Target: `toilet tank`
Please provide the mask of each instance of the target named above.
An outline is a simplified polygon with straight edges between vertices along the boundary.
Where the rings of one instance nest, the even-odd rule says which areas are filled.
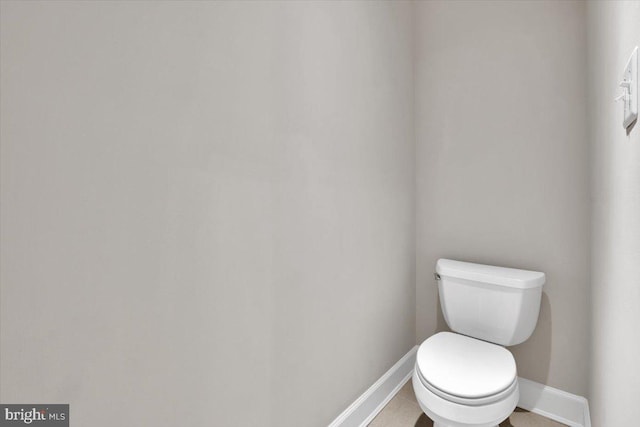
[[[455,332],[505,346],[512,346],[526,341],[534,331],[539,315],[543,283],[545,283],[545,273],[443,259],[439,259],[436,266],[440,302],[446,323]]]

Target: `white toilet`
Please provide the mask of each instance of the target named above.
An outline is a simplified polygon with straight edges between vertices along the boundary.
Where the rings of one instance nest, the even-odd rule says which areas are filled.
[[[434,422],[434,427],[495,427],[512,413],[516,406],[519,398],[516,364],[512,355],[504,346],[512,346],[523,342],[529,338],[534,330],[538,319],[543,285],[545,281],[544,273],[440,259],[435,266],[441,305],[446,323],[456,333],[442,332],[431,336],[420,345],[412,378],[413,388],[421,408]]]

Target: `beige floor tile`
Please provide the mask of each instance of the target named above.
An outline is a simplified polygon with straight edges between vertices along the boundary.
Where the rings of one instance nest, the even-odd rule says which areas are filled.
[[[374,419],[369,425],[371,427],[432,427],[433,423],[422,411],[417,403],[410,380],[396,395]],[[501,423],[499,427],[561,427],[565,425],[518,408],[508,419]]]
[[[368,426],[374,427],[414,426],[423,413],[415,399],[416,398],[404,397],[408,394],[404,392],[402,396],[400,391],[376,417]],[[412,389],[408,390],[413,393]]]
[[[412,387],[412,383],[410,379],[400,390],[397,394],[396,396],[407,398],[410,400],[414,400],[415,402],[415,395]]]

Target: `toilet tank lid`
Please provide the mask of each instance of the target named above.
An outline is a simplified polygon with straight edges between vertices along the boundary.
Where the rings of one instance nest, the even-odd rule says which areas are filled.
[[[436,267],[436,271],[440,276],[464,279],[479,282],[521,289],[528,289],[542,287],[545,282],[545,274],[541,272],[502,267],[458,261],[446,259],[438,259]]]

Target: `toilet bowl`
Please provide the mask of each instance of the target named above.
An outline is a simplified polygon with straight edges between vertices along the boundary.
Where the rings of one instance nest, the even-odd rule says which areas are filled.
[[[515,362],[510,352],[502,347],[472,338],[449,332],[441,332],[429,338],[419,348],[412,378],[413,388],[421,408],[435,423],[436,427],[495,427],[512,413],[516,406],[519,396],[518,385]]]
[[[512,413],[518,403],[519,395],[516,364],[513,356],[504,346],[516,345],[528,339],[533,332],[538,318],[542,289],[545,279],[544,273],[440,259],[437,263],[436,270],[440,302],[445,320],[453,332],[440,332],[430,337],[421,344],[418,350],[412,380],[416,398],[423,412],[434,421],[434,427],[496,427]]]

